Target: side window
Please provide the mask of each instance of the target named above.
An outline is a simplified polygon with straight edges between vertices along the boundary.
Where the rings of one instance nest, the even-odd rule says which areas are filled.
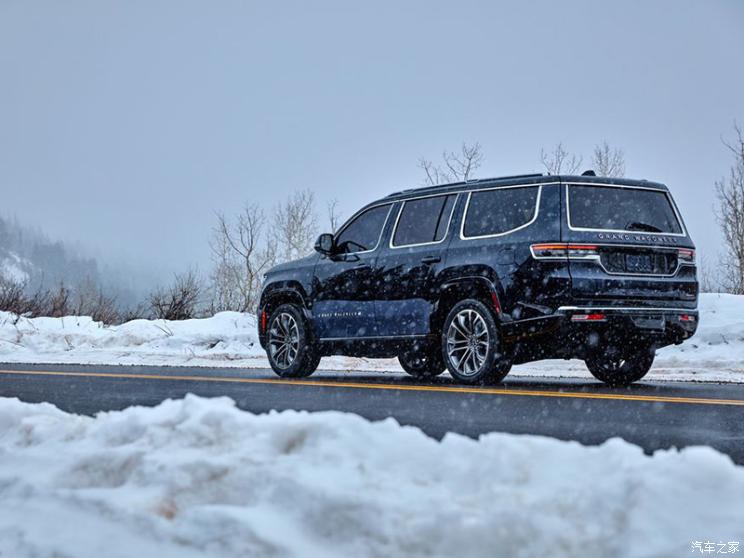
[[[411,245],[428,243],[440,241],[445,237],[456,195],[430,197],[405,201],[402,208],[393,237],[393,246],[397,247]]]
[[[539,185],[530,187],[504,188],[491,190],[475,191],[471,193],[463,228],[463,237],[474,237],[505,233],[528,224],[536,215],[539,190]]]
[[[336,239],[336,243],[341,253],[350,253],[367,251],[376,248],[385,222],[391,206],[388,204],[375,207],[368,210],[358,216],[346,226],[345,226]]]

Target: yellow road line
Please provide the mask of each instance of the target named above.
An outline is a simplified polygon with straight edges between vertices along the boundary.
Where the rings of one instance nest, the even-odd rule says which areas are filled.
[[[585,399],[596,399],[653,402],[717,405],[744,406],[744,400],[652,395],[644,395],[609,393],[594,393],[570,391],[535,390],[511,388],[507,386],[493,387],[477,387],[426,385],[389,384],[320,380],[303,380],[275,378],[252,378],[192,375],[166,375],[133,373],[129,374],[111,373],[26,370],[0,370],[0,374],[13,375],[80,377],[157,380],[171,380],[226,383],[290,385],[297,387],[326,387],[360,389],[454,393],[527,396]]]

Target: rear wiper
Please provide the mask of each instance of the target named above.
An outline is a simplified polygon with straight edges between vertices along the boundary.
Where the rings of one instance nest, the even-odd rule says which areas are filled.
[[[647,223],[639,222],[629,222],[624,229],[629,230],[633,230],[649,232],[662,232],[662,230],[655,226]]]

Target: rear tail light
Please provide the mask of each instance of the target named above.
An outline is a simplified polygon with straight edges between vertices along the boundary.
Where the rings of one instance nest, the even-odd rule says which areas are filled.
[[[695,249],[680,248],[677,252],[678,252],[678,258],[680,262],[685,263],[695,263]]]
[[[267,320],[267,314],[265,309],[261,311],[261,330],[264,334],[266,332]]]
[[[533,244],[530,248],[532,254],[535,259],[554,260],[577,259],[595,259],[599,258],[598,246],[589,244],[551,243],[544,244]]]
[[[495,292],[492,291],[491,294],[492,303],[497,314],[501,314],[501,307],[500,302],[498,296]]]
[[[695,322],[696,320],[695,316],[686,314],[683,314],[679,316],[680,321],[687,322]]]
[[[589,314],[575,314],[571,316],[571,321],[576,322],[603,322],[607,320],[605,314],[599,313],[591,313]]]

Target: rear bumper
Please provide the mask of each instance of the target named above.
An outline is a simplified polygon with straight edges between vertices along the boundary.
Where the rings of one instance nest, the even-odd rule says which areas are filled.
[[[519,344],[518,348],[523,357],[518,361],[526,361],[538,358],[583,358],[589,353],[609,344],[632,345],[636,343],[650,343],[658,348],[673,344],[678,344],[694,335],[697,328],[699,316],[697,309],[658,307],[632,307],[562,306],[552,314],[541,318],[501,324],[506,342]]]
[[[579,333],[587,331],[640,335],[655,339],[665,344],[680,343],[694,334],[698,326],[699,314],[697,309],[665,307],[607,307],[585,306],[562,306],[555,313],[564,317],[564,325],[568,326],[572,333]]]

